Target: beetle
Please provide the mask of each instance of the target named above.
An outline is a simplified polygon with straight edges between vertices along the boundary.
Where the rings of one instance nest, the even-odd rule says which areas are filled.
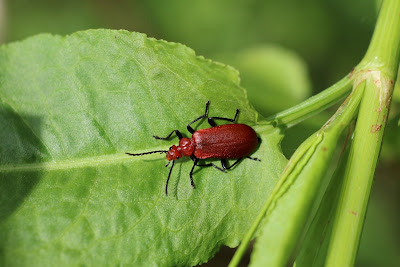
[[[174,145],[167,150],[159,150],[134,154],[132,153],[125,153],[131,156],[139,156],[157,153],[166,153],[166,158],[169,162],[165,167],[172,163],[166,182],[165,192],[168,196],[168,185],[173,168],[176,160],[182,157],[190,157],[193,163],[190,173],[190,179],[191,185],[194,189],[193,173],[195,166],[204,167],[213,167],[223,172],[230,169],[236,165],[244,158],[248,158],[252,160],[259,161],[259,159],[250,157],[250,156],[258,146],[260,140],[257,136],[256,132],[248,125],[235,123],[240,111],[239,109],[236,109],[236,113],[233,119],[220,117],[208,117],[209,106],[210,102],[207,100],[205,113],[194,120],[187,125],[187,130],[192,134],[192,138],[183,137],[179,130],[174,130],[165,137],[153,136],[155,139],[164,140],[169,140],[174,133],[179,138],[179,142],[178,146]],[[206,117],[211,128],[201,129],[196,131],[190,126],[194,123]],[[212,163],[203,164],[199,164],[199,160],[213,158],[220,159],[222,168]],[[233,123],[217,126],[214,120],[221,120]],[[226,160],[229,159],[237,159],[232,165],[228,166]]]

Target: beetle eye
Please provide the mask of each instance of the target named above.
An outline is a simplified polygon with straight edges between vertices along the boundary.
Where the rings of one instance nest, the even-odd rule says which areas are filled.
[[[172,148],[172,147],[173,146],[169,147],[169,150],[173,149]]]

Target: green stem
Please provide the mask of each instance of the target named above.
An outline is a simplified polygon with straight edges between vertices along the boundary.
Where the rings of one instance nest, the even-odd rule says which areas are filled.
[[[279,235],[279,241],[273,244],[275,251],[261,252],[274,254],[269,257],[269,266],[280,266],[279,263],[286,262],[294,247],[301,232],[300,228],[304,225],[318,189],[321,181],[320,177],[327,169],[337,141],[343,129],[346,128],[355,115],[362,95],[362,88],[351,93],[346,100],[331,119],[317,132],[305,140],[292,156],[279,180],[267,200],[253,224],[247,233],[231,261],[229,265],[231,267],[238,266],[239,262],[246,250],[248,245],[262,221],[266,220],[268,224],[267,228],[275,230]],[[281,219],[276,220],[268,217],[273,212],[280,214],[284,214],[290,218],[297,218],[289,223],[282,223]],[[282,204],[282,196],[290,196],[289,189],[294,187],[296,188],[296,196],[289,197],[292,209],[288,210],[286,205]],[[292,203],[295,197],[295,203],[301,208],[294,208]],[[298,186],[294,186],[295,181],[300,181]],[[281,202],[280,206],[276,208],[278,200]],[[272,235],[268,235],[267,239],[271,238],[273,239]],[[279,225],[277,229],[276,224]]]
[[[367,80],[364,94],[361,104],[348,163],[346,169],[343,188],[340,197],[333,226],[332,235],[327,255],[326,266],[353,266],[356,257],[372,183],[381,145],[382,138],[387,118],[393,86],[393,82],[396,77],[399,62],[400,34],[400,0],[387,0],[383,3],[371,44],[364,59],[359,66],[359,72],[354,75],[356,80]]]
[[[379,70],[390,76],[393,76],[394,80],[396,78],[399,61],[400,47],[400,4],[399,0],[385,0],[383,2],[375,29],[370,45],[365,56],[359,65],[360,68],[368,69],[371,68],[379,68]]]
[[[293,107],[274,115],[267,118],[267,120],[272,122],[276,124],[276,126],[284,126],[288,128],[326,109],[342,100],[350,93],[352,85],[353,79],[353,73],[350,73],[343,78],[339,81],[330,87],[316,95]]]

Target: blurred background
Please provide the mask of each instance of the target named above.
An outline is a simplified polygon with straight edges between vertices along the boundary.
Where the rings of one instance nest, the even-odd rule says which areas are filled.
[[[368,46],[374,27],[380,4],[378,0],[305,0],[301,1],[291,0],[274,1],[270,0],[167,0],[57,0],[0,0],[0,44],[18,41],[39,33],[50,33],[64,35],[77,31],[96,28],[122,29],[146,33],[149,37],[182,43],[194,49],[198,55],[231,65],[240,71],[243,87],[247,89],[250,102],[263,116],[268,116],[292,106],[328,87],[347,74],[362,58]],[[389,122],[372,193],[356,266],[397,266],[400,261],[400,158],[400,88],[396,88],[393,100]],[[289,157],[303,140],[323,124],[336,109],[333,108],[289,130],[282,144],[283,153]],[[207,266],[227,265],[234,251],[224,247]]]

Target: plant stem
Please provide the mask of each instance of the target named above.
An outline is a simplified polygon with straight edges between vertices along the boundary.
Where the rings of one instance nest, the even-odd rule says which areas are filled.
[[[381,9],[371,42],[365,56],[359,65],[360,68],[368,69],[369,68],[376,68],[395,79],[396,78],[399,61],[400,49],[400,2],[397,0],[384,0]]]
[[[394,81],[396,77],[399,62],[400,32],[400,0],[387,0],[383,2],[373,37],[369,48],[365,57],[358,67],[358,71],[355,75],[355,81],[366,81],[365,89],[354,134],[354,138],[344,178],[344,183],[337,210],[332,232],[332,237],[328,251],[326,266],[350,266],[354,264],[364,221],[367,206],[384,130],[387,119]]]
[[[275,126],[284,126],[288,128],[326,109],[344,99],[350,92],[353,79],[352,72],[333,85],[325,90],[297,105],[267,118],[268,121],[271,121],[277,125]]]
[[[253,224],[242,240],[242,242],[231,261],[229,267],[238,266],[239,262],[246,250],[248,245],[262,221],[266,219],[266,224],[262,235],[258,240],[257,244],[260,246],[260,242],[265,241],[274,248],[268,250],[258,249],[264,255],[272,254],[266,258],[268,258],[267,262],[262,263],[267,266],[281,266],[282,262],[287,262],[288,258],[296,244],[302,228],[308,219],[308,214],[315,199],[316,194],[320,186],[322,174],[326,172],[340,134],[355,117],[363,91],[361,87],[360,90],[353,91],[331,119],[318,131],[303,142],[293,155],[287,165],[281,177],[274,188]],[[281,213],[290,218],[296,218],[296,220],[288,220],[284,224],[281,220]],[[291,196],[289,190],[296,190],[296,196]],[[299,208],[294,208],[293,203],[294,199]],[[252,258],[257,252],[257,246],[255,246]],[[276,236],[280,237],[275,242],[271,242]],[[258,261],[263,257],[256,257]],[[272,234],[274,231],[277,235]]]

